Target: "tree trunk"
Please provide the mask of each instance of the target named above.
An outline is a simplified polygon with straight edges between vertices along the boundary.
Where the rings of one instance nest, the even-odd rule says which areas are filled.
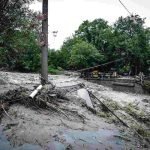
[[[43,0],[43,14],[44,18],[42,22],[42,32],[44,36],[44,45],[42,47],[42,54],[41,61],[42,65],[41,76],[42,77],[41,80],[41,84],[46,84],[48,81],[48,0]]]

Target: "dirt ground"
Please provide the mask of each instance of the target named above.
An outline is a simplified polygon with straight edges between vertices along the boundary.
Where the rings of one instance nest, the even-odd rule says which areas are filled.
[[[13,105],[11,105],[7,112],[10,117],[4,113],[0,123],[0,150],[9,149],[29,150],[34,149],[41,149],[58,150],[73,149],[106,150],[112,149],[117,150],[124,149],[149,149],[150,135],[150,95],[143,95],[113,91],[111,88],[86,81],[74,75],[67,76],[63,75],[49,75],[49,80],[58,88],[66,87],[76,85],[80,83],[84,83],[86,88],[90,91],[109,107],[120,118],[129,126],[129,128],[125,127],[118,119],[102,108],[99,102],[93,99],[92,100],[96,113],[95,114],[85,107],[84,102],[78,95],[76,91],[68,91],[66,95],[67,100],[57,100],[57,107],[58,111],[50,111],[46,109],[34,108],[24,106],[17,103]],[[14,73],[6,72],[0,72],[0,94],[16,88],[23,87],[28,88],[31,92],[40,84],[39,75],[37,74]]]

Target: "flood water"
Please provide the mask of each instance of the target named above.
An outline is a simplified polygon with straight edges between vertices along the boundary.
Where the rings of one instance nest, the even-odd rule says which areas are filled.
[[[47,144],[47,145],[45,148],[45,149],[50,150],[64,150],[69,147],[74,150],[80,149],[93,150],[99,150],[107,148],[118,150],[124,149],[125,144],[123,140],[119,139],[117,135],[119,134],[118,131],[107,130],[105,129],[101,129],[97,131],[87,131],[73,130],[69,130],[61,131],[60,134],[57,135],[57,138],[54,137],[53,141]],[[0,126],[0,150],[40,150],[44,149],[37,145],[29,144],[25,144],[19,147],[17,147],[13,148],[8,140],[6,135],[4,135],[2,126],[1,128]]]

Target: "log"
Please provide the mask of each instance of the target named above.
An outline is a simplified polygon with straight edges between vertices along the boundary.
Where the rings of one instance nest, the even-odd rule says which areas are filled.
[[[44,86],[40,85],[30,94],[29,98],[30,97],[33,99],[42,88]]]

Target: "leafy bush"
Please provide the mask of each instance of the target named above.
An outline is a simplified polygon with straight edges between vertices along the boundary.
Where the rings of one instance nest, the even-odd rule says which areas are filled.
[[[62,73],[63,69],[60,67],[55,68],[52,64],[51,66],[48,67],[48,71],[50,74],[57,75]]]
[[[93,45],[88,43],[84,41],[80,41],[82,42],[77,43],[74,45],[73,46],[71,52],[71,56],[69,62],[70,67],[77,69],[79,69],[87,67],[93,66],[99,63],[103,58],[103,57]]]
[[[8,41],[6,42],[4,47],[0,48],[0,66],[4,67],[3,66],[8,68],[12,70],[27,71],[35,71],[39,70],[40,64],[40,49],[36,42],[36,35],[34,32],[25,30],[27,31],[15,31],[8,37],[7,38],[5,36],[4,41],[5,39]]]

